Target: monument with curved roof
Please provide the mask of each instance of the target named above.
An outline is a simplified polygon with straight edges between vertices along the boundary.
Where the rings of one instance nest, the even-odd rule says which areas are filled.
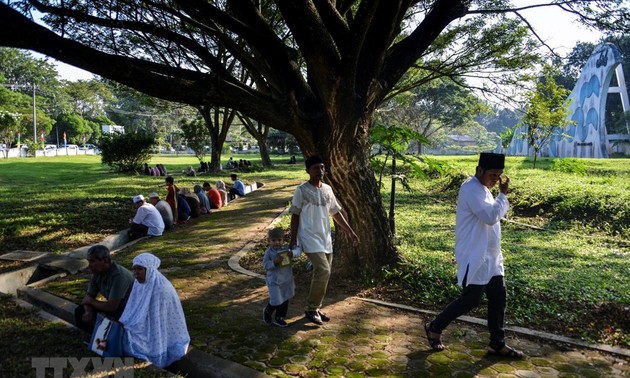
[[[626,134],[608,134],[606,127],[606,104],[609,93],[619,93],[624,113],[630,109],[626,84],[621,64],[622,60],[621,53],[617,47],[609,43],[604,43],[596,47],[585,65],[577,82],[569,97],[570,101],[570,108],[569,119],[574,122],[563,129],[557,128],[552,135],[548,143],[541,150],[541,156],[560,157],[608,158],[613,149],[626,154],[630,154],[630,130],[626,124]],[[506,152],[510,155],[523,155],[528,156],[533,154],[533,150],[528,144],[524,136],[527,132],[527,125],[516,130],[513,138]],[[616,80],[616,86],[611,86],[613,75]]]

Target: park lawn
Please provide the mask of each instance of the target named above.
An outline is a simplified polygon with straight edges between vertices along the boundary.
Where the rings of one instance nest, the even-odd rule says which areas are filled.
[[[131,199],[136,194],[147,195],[155,190],[164,199],[166,194],[164,178],[139,175],[123,175],[111,172],[109,168],[100,164],[100,156],[64,156],[16,159],[0,159],[0,254],[15,250],[28,250],[54,252],[64,252],[100,241],[106,237],[128,227],[128,220],[134,216]],[[159,155],[153,157],[151,164],[162,163],[174,177],[179,188],[188,187],[192,190],[193,185],[207,181],[213,184],[219,179],[229,183],[229,170],[222,174],[202,174],[197,177],[186,177],[180,173],[189,165],[198,166],[198,160],[193,156]],[[264,172],[239,173],[240,177],[246,184],[286,176],[301,175],[302,165],[285,165],[283,170],[278,169]],[[285,156],[274,157],[279,163],[288,160]],[[235,155],[236,157],[249,159],[253,155]]]
[[[509,222],[503,224],[503,242],[509,294],[508,324],[529,327],[625,347],[630,346],[629,327],[630,284],[628,279],[630,183],[630,159],[584,160],[588,170],[587,175],[553,171],[554,162],[549,159],[539,159],[537,169],[531,169],[531,159],[509,157],[506,172],[511,178]],[[116,175],[100,164],[97,156],[45,158],[0,160],[0,252],[22,249],[62,252],[101,240],[106,236],[127,227],[127,221],[132,215],[131,196],[156,190],[163,196],[165,192],[162,177]],[[458,293],[453,256],[455,199],[461,178],[475,170],[476,156],[434,158],[452,166],[451,173],[410,180],[412,191],[397,190],[396,238],[401,260],[398,266],[384,270],[385,282],[397,288],[388,292],[401,294],[393,299],[419,307],[438,310]],[[287,157],[278,156],[275,169],[240,174],[244,181],[272,182],[278,188],[292,188],[306,178],[302,164],[292,165],[283,164]],[[183,233],[166,245],[170,257],[164,261],[164,267],[204,264],[202,254],[189,254],[191,249],[204,249],[202,236]],[[188,178],[179,173],[188,165],[198,166],[196,158],[189,156],[155,156],[151,163],[164,163],[180,187],[218,179],[229,181],[227,173]],[[57,289],[75,298],[85,282],[78,279],[73,285]],[[234,230],[219,211],[212,217],[225,226],[220,229],[228,236]],[[379,285],[379,277],[374,277],[364,285]],[[383,189],[383,201],[388,201],[388,191]],[[247,156],[256,165],[259,161],[255,156]],[[183,271],[171,273],[177,286],[177,275]],[[482,317],[485,310],[481,308],[475,314]],[[263,206],[252,210],[252,218]]]
[[[531,159],[510,157],[506,164],[506,172],[511,178],[509,197],[511,208],[503,225],[503,243],[509,299],[507,317],[508,324],[544,330],[582,339],[630,347],[630,287],[628,258],[630,254],[630,159],[586,160],[589,174],[577,175],[553,171],[551,159],[542,159],[535,170],[531,168]],[[460,291],[456,284],[456,268],[453,251],[457,187],[444,187],[450,181],[443,178],[412,181],[413,192],[398,192],[396,213],[397,237],[403,263],[387,272],[391,281],[401,283],[404,298],[417,307],[439,310]],[[473,157],[435,157],[453,165],[457,171],[473,172],[477,160]],[[482,306],[474,312],[480,317],[486,314]]]

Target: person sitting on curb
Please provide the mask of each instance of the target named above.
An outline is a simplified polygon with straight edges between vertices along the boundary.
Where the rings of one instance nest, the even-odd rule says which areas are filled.
[[[179,192],[177,194],[178,220],[177,224],[186,224],[191,217],[191,209],[184,195]]]
[[[210,184],[208,182],[204,182],[203,184],[203,188],[205,191],[210,203],[211,209],[219,209],[223,206],[222,200],[222,196],[220,192],[216,188],[212,188]]]
[[[228,194],[229,196],[230,201],[231,200],[235,199],[237,195],[243,197],[245,196],[245,187],[242,181],[238,178],[237,174],[232,174],[230,175],[232,182],[233,180],[233,185],[229,190]]]
[[[154,192],[149,194],[149,201],[159,212],[162,217],[164,224],[164,229],[168,230],[173,228],[174,220],[173,214],[170,205],[166,201],[160,200],[158,193]]]
[[[190,208],[190,218],[198,218],[201,213],[201,206],[200,201],[196,194],[192,193],[189,188],[183,187],[185,188],[181,188],[179,193],[185,200],[188,204]]]
[[[181,302],[174,287],[162,273],[158,271],[160,264],[160,259],[150,253],[142,253],[133,258],[133,274],[135,279],[127,305],[119,320],[124,326],[123,348],[125,355],[129,355],[139,359],[146,360],[158,367],[164,368],[183,357],[187,351],[190,339]]]
[[[196,184],[193,188],[195,194],[198,198],[200,202],[200,213],[203,214],[209,214],[211,211],[211,206],[208,198],[206,192],[202,188],[200,185]]]
[[[130,220],[130,228],[128,232],[130,242],[131,241],[148,235],[151,236],[161,236],[164,230],[165,226],[164,222],[160,213],[152,204],[145,202],[145,199],[143,195],[138,195],[133,198],[134,207],[136,211],[134,218]]]
[[[130,271],[112,261],[109,250],[106,246],[100,245],[94,245],[88,249],[86,257],[88,262],[88,266],[93,275],[90,280],[86,295],[81,302],[81,304],[75,308],[75,325],[79,328],[91,334],[93,330],[97,312],[102,313],[115,319],[119,318],[125,308],[126,303],[132,288],[134,278]],[[100,301],[96,299],[99,293],[106,298],[106,301]]]
[[[223,206],[225,206],[228,202],[228,198],[227,187],[224,181],[220,180],[216,180],[216,188],[219,192],[221,196],[222,207]]]
[[[172,212],[174,219],[174,223],[178,223],[179,218],[178,199],[178,194],[179,188],[175,185],[173,176],[166,176],[165,181],[167,190],[166,201],[171,207]]]

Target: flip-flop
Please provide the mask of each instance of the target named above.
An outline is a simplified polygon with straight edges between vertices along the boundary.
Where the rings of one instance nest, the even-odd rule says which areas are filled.
[[[425,323],[424,327],[426,334],[427,339],[430,346],[433,350],[437,351],[441,351],[445,349],[446,349],[446,347],[442,342],[440,338],[433,338],[430,336],[432,332],[431,333],[429,324],[431,323]]]
[[[493,355],[497,356],[510,358],[515,359],[520,359],[524,356],[523,352],[514,349],[506,345],[500,348],[495,348],[491,346],[488,346],[487,352],[489,355]],[[503,349],[506,348],[506,350]]]

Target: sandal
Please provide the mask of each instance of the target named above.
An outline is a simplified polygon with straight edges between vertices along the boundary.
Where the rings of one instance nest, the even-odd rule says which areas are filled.
[[[514,349],[506,345],[502,347],[498,348],[492,347],[494,346],[489,345],[487,351],[488,355],[494,355],[502,357],[512,358],[515,359],[519,359],[523,358],[523,352]]]
[[[426,334],[428,342],[431,348],[436,351],[441,351],[445,349],[446,349],[446,347],[442,342],[440,338],[441,337],[435,338],[431,337],[431,334],[437,334],[439,333],[431,332],[430,329],[430,323],[425,323],[424,327]]]

